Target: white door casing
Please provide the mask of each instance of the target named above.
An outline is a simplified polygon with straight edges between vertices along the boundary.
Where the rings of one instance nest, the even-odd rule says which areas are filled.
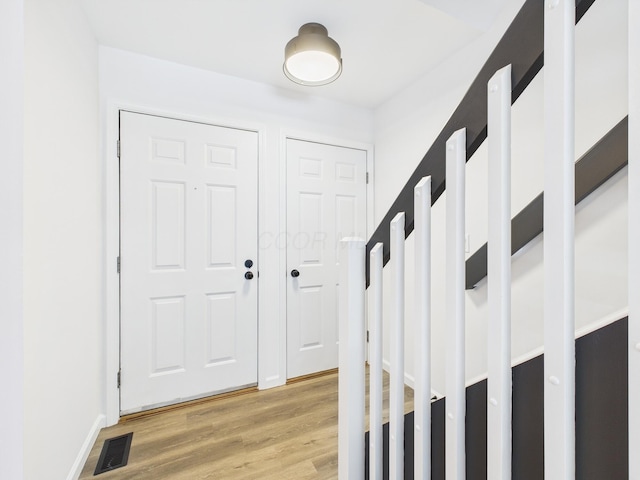
[[[338,367],[338,243],[342,237],[356,237],[366,238],[366,186],[367,152],[363,150],[291,139],[287,139],[286,145],[287,171],[287,378],[293,378]]]
[[[120,171],[121,188],[121,413],[130,413],[252,385],[257,382],[257,198],[258,138],[255,132],[122,111],[120,117],[121,153]],[[246,259],[253,262],[251,269],[245,266]],[[253,279],[244,278],[249,271]]]

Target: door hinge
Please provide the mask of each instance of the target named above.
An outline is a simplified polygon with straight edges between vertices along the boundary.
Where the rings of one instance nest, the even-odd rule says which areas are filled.
[[[369,172],[366,172],[366,184],[369,184]]]
[[[369,340],[369,330],[367,330],[366,333],[366,341],[368,344]]]
[[[121,143],[119,139],[117,142],[117,157],[120,158],[121,156]]]
[[[117,388],[119,389],[121,386],[121,370],[119,370],[117,374]]]
[[[117,273],[120,274],[121,270],[121,260],[119,255],[117,258]]]

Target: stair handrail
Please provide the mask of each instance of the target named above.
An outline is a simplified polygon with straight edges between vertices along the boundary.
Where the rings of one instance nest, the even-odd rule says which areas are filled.
[[[468,161],[487,137],[487,96],[486,85],[495,72],[508,64],[512,64],[512,104],[516,101],[544,65],[544,2],[540,0],[526,0],[522,7],[485,63],[455,110],[404,186],[396,199],[368,241],[366,247],[366,285],[369,286],[370,278],[369,256],[371,250],[379,242],[383,244],[383,263],[386,265],[390,257],[390,242],[388,226],[398,212],[405,212],[406,217],[405,230],[405,238],[413,232],[414,227],[413,188],[423,177],[432,176],[432,204],[436,202],[445,189],[445,143],[453,133],[461,128],[467,128],[466,152]],[[584,15],[596,0],[576,0],[576,24]]]

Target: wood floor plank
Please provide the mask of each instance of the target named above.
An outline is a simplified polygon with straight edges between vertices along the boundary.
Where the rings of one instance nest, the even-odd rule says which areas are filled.
[[[324,376],[307,379],[278,388],[222,398],[167,410],[153,415],[129,419],[117,425],[102,430],[90,454],[80,477],[81,480],[91,479],[105,439],[128,433],[134,432],[128,466],[99,475],[100,480],[194,480],[215,479],[228,480],[336,479],[337,475],[338,376],[335,372]],[[413,391],[406,387],[405,398],[405,412],[413,410]],[[388,378],[385,374],[384,415],[388,422]]]

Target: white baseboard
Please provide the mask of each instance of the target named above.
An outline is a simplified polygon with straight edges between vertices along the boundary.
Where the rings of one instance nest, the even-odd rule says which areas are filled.
[[[628,315],[629,311],[628,307],[624,307],[597,320],[592,322],[585,326],[575,331],[575,338],[577,339],[594,332],[606,326],[622,319]],[[520,356],[513,358],[511,364],[513,368],[537,357],[544,354],[544,346],[540,346]],[[488,374],[485,372],[467,381],[465,385],[467,387],[487,379]]]
[[[415,381],[414,377],[410,375],[405,371],[404,378],[404,383],[411,388],[414,389]],[[383,358],[383,368],[386,372],[390,372],[391,368],[390,363],[391,362]]]
[[[85,440],[67,477],[67,480],[77,480],[82,472],[83,468],[101,429],[106,426],[106,416],[103,414],[99,414],[91,428]]]

